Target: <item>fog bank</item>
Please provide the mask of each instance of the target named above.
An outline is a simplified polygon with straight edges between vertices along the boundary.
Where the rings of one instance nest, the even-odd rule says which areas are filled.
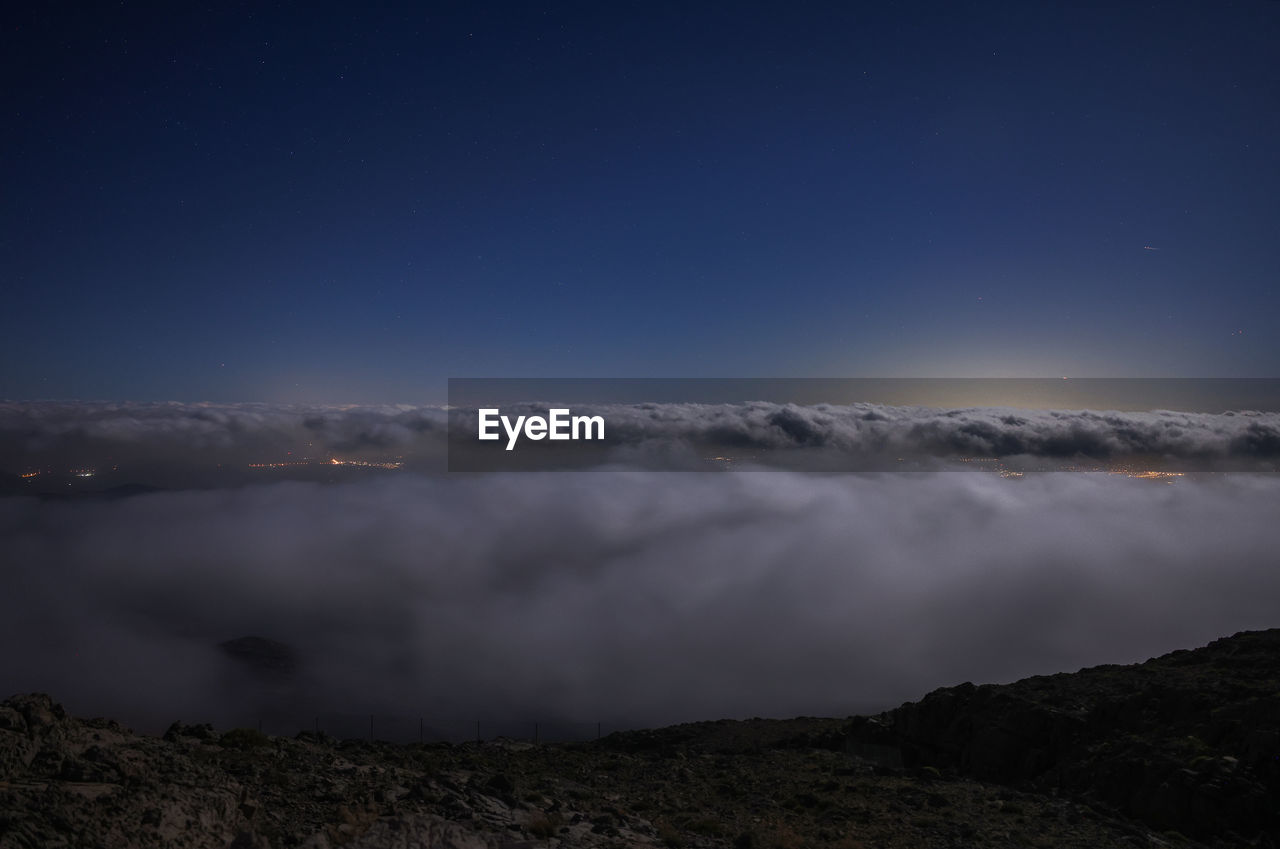
[[[110,501],[0,500],[0,532],[11,568],[0,611],[7,646],[0,672],[5,691],[47,690],[79,713],[114,714],[133,723],[369,711],[445,718],[574,719],[638,725],[750,715],[841,714],[887,706],[960,681],[995,682],[1104,662],[1128,662],[1279,620],[1280,480],[1268,475],[1180,478],[1172,485],[1110,475],[1044,474],[1013,480],[978,474],[817,476],[782,473],[671,474],[594,472],[449,478],[403,474],[331,487],[292,482],[213,491],[163,492]],[[288,675],[256,674],[217,645],[249,634],[275,640],[297,652],[297,671]]]

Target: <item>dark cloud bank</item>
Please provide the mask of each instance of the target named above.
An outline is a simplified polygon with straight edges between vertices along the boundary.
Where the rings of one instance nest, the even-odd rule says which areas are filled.
[[[448,476],[399,471],[334,486],[288,480],[236,487],[157,492],[119,499],[0,498],[0,534],[8,565],[0,612],[6,646],[0,677],[6,691],[49,690],[79,712],[108,713],[153,726],[175,718],[241,721],[256,714],[393,713],[442,718],[573,719],[635,725],[748,715],[833,714],[883,707],[962,680],[997,681],[1102,662],[1128,662],[1244,629],[1280,623],[1279,478],[1260,474],[1189,476],[1171,485],[1110,475],[1047,474],[1008,479],[982,474],[836,475],[744,472],[710,475],[634,471]],[[62,440],[168,446],[196,439],[206,452],[289,442],[300,432],[411,447],[438,428],[442,416],[411,410],[201,412],[179,407],[171,415],[83,416],[79,423],[33,425],[18,438],[8,409],[6,450]],[[257,674],[218,644],[249,634],[280,642],[296,655],[286,669]]]
[[[741,404],[635,404],[573,408],[573,414],[599,413],[607,424],[609,442],[617,448],[605,456],[588,455],[591,461],[608,460],[649,468],[697,469],[708,454],[727,454],[766,466],[813,471],[829,470],[880,471],[900,469],[903,462],[925,470],[944,468],[963,458],[1005,458],[1033,470],[1069,467],[1079,461],[1102,463],[1140,458],[1183,470],[1234,470],[1275,471],[1280,460],[1280,413],[1236,410],[1212,414],[1161,410],[1143,412],[993,408],[946,409],[865,404],[805,406],[756,402]],[[474,443],[477,420],[473,410],[452,413],[451,450],[461,441]],[[505,415],[546,415],[549,404],[523,404],[501,408]],[[514,454],[503,450],[504,438],[486,455],[510,466]],[[547,443],[526,443],[524,449],[560,449]]]
[[[607,424],[608,448],[602,452],[578,443],[578,465],[610,463],[642,468],[699,469],[708,455],[726,454],[768,466],[808,470],[894,470],[901,461],[931,470],[970,456],[1021,459],[1035,469],[1081,460],[1103,463],[1137,457],[1185,470],[1275,471],[1280,463],[1280,413],[1251,411],[1204,413],[1160,410],[1145,412],[1032,410],[991,408],[946,409],[865,404],[803,406],[758,402],[742,404],[641,404],[577,406],[574,414],[600,414]],[[476,411],[411,406],[347,407],[243,405],[28,403],[0,403],[0,472],[73,465],[120,466],[135,476],[166,485],[218,485],[243,476],[247,464],[310,457],[378,458],[394,455],[419,472],[446,468],[447,435],[476,447]],[[503,463],[551,444],[523,442],[523,452],[503,452],[504,439],[482,446]],[[546,414],[547,403],[504,406],[504,415]]]
[[[100,471],[117,465],[123,478],[169,486],[216,485],[241,480],[248,464],[314,457],[322,460],[336,454],[352,458],[403,455],[408,463],[424,468],[443,468],[445,419],[441,408],[398,406],[329,406],[238,404],[1,402],[0,407],[0,470],[18,474],[28,469],[92,466]]]

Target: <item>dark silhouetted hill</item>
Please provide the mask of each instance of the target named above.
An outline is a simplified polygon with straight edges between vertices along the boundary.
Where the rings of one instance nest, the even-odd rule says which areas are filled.
[[[1275,847],[1280,799],[1280,630],[1242,634],[1136,665],[1099,667],[1000,685],[950,687],[877,716],[831,719],[719,721],[619,733],[588,743],[534,743],[501,739],[483,743],[406,745],[332,738],[304,731],[293,738],[175,723],[162,738],[139,736],[110,720],[75,720],[45,694],[16,696],[0,705],[0,847],[244,847],[496,849],[500,847],[733,847],[737,849],[795,849],[799,847]],[[245,638],[223,647],[239,661],[278,666],[280,646],[260,638]]]
[[[1102,802],[1159,830],[1173,829],[1201,839],[1234,834],[1247,838],[1280,832],[1280,630],[1240,633],[1192,651],[1177,651],[1135,666],[1098,666],[1075,673],[1033,677],[1004,686],[966,684],[934,691],[921,700],[875,717],[855,719],[849,731],[850,749],[876,745],[897,754],[906,768],[929,766],[978,779]]]

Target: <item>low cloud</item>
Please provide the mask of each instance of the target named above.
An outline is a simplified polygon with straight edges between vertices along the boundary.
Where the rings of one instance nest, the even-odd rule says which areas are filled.
[[[1044,474],[1014,480],[971,474],[822,476],[774,472],[695,475],[617,472],[445,477],[401,473],[334,486],[292,482],[205,491],[160,492],[112,501],[0,498],[0,532],[10,569],[0,608],[6,651],[0,677],[7,691],[48,690],[77,712],[113,714],[152,727],[176,718],[229,722],[341,712],[422,715],[432,719],[600,720],[613,727],[746,715],[839,714],[886,707],[940,685],[1003,680],[1104,662],[1126,662],[1280,621],[1279,526],[1280,480],[1264,474],[1181,478],[1171,485],[1107,475]],[[260,637],[297,659],[287,676],[255,671],[220,645],[247,636]]]
[[[413,467],[443,469],[446,421],[443,408],[396,405],[374,406],[331,406],[244,404],[4,402],[0,404],[0,470],[18,474],[32,468],[57,470],[86,466],[100,470],[118,468],[117,480],[142,481],[170,486],[207,486],[237,482],[227,476],[230,471],[243,472],[250,464],[344,457],[400,457]]]
[[[1280,463],[1280,413],[1243,411],[1221,413],[1073,411],[978,408],[949,409],[868,404],[804,406],[758,402],[743,404],[635,404],[574,407],[574,414],[600,414],[607,424],[608,449],[576,442],[582,453],[573,466],[608,464],[637,468],[706,469],[706,457],[725,455],[743,462],[802,470],[875,470],[944,468],[964,459],[1000,457],[1026,469],[1059,468],[1080,462],[1104,464],[1134,459],[1182,470],[1274,471]],[[31,469],[116,468],[115,482],[146,482],[170,487],[230,485],[253,464],[346,459],[396,459],[412,470],[437,472],[445,470],[448,428],[470,448],[476,447],[476,411],[410,406],[345,407],[288,405],[0,403],[0,471],[15,475]],[[505,440],[482,445],[502,464],[550,445],[525,441],[517,452],[502,451]],[[510,416],[547,413],[547,404],[522,404],[502,408]]]
[[[677,447],[753,456],[768,464],[771,457],[808,469],[863,463],[867,468],[891,468],[886,462],[946,461],[967,458],[1022,458],[1062,461],[1080,458],[1101,462],[1137,457],[1156,458],[1193,468],[1273,469],[1280,456],[1280,414],[1251,411],[1216,413],[1025,410],[1005,408],[947,409],[866,404],[806,406],[758,402],[743,404],[653,404],[604,406],[574,409],[574,414],[598,413],[608,422],[610,443],[626,448],[645,447],[660,455]],[[546,413],[547,404],[512,406],[510,415]],[[474,432],[474,418],[468,414],[454,414],[467,436]],[[646,455],[633,451],[621,455],[643,465]]]
[[[147,404],[0,404],[0,468],[13,473],[32,466],[108,468],[89,487],[143,480],[166,489],[117,499],[0,497],[0,539],[11,567],[0,607],[6,646],[0,679],[7,691],[48,690],[78,712],[112,714],[152,727],[175,718],[303,723],[315,714],[377,712],[439,719],[580,720],[636,725],[743,715],[839,714],[880,708],[962,680],[997,681],[1102,662],[1124,662],[1280,621],[1278,477],[1238,473],[1148,480],[1106,475],[814,475],[785,472],[696,475],[642,471],[658,456],[789,451],[812,457],[885,456],[950,461],[973,453],[1056,458],[1144,456],[1246,468],[1280,454],[1276,414],[1119,413],[758,404],[604,406],[615,447],[609,472],[443,475],[446,413],[442,408]],[[404,458],[398,472],[357,465],[358,477],[305,479],[311,466],[252,471],[247,464],[311,457],[320,469],[332,455]],[[47,476],[8,480],[9,492],[35,493],[30,486]]]

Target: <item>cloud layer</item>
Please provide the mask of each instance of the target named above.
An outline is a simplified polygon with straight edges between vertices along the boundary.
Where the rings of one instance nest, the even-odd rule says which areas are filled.
[[[399,456],[412,466],[429,469],[444,469],[446,419],[442,408],[401,406],[311,406],[307,405],[72,402],[0,402],[0,470],[13,474],[32,469],[55,470],[85,466],[101,470],[117,467],[116,480],[175,486],[204,486],[237,483],[250,464],[316,459]]]
[[[573,414],[600,414],[607,423],[610,443],[617,448],[609,459],[648,468],[681,465],[679,457],[700,458],[711,452],[749,458],[761,464],[808,470],[893,470],[901,461],[933,468],[965,458],[1015,458],[1059,464],[1082,459],[1099,463],[1136,458],[1153,459],[1185,469],[1223,469],[1274,470],[1280,457],[1280,414],[1248,411],[1213,414],[1156,410],[1149,412],[1027,410],[1006,408],[945,409],[864,404],[806,406],[758,402],[742,404],[660,404],[614,405],[573,408]],[[453,413],[454,447],[459,433],[470,442],[476,431],[476,418],[470,410]],[[547,404],[525,404],[502,409],[513,420],[517,415],[546,414]],[[512,457],[498,446],[488,455],[500,460]]]
[[[1240,630],[1280,623],[1279,525],[1280,480],[1268,475],[1225,475],[1160,484],[1107,475],[1047,474],[1013,480],[967,474],[826,476],[779,473],[704,475],[598,472],[450,477],[401,474],[333,487],[292,482],[208,491],[163,492],[112,501],[0,498],[0,533],[11,568],[0,611],[6,651],[0,670],[7,691],[49,690],[75,710],[156,724],[176,718],[239,721],[256,713],[380,712],[441,718],[576,719],[631,725],[745,715],[834,714],[883,707],[962,680],[997,681],[1102,662],[1128,662]],[[288,680],[253,675],[217,645],[249,634],[281,642],[297,652],[299,672]]]
[[[758,402],[745,404],[633,404],[573,408],[576,414],[599,413],[607,424],[608,450],[575,442],[569,465],[613,464],[637,468],[704,469],[707,457],[722,455],[767,466],[807,470],[883,470],[943,468],[965,458],[998,457],[1034,469],[1137,460],[1183,470],[1274,471],[1280,464],[1280,413],[1245,411],[1219,413],[1070,411],[987,408],[947,409],[866,404],[801,406]],[[483,457],[497,460],[499,469],[551,444],[524,442],[516,453],[501,450],[506,442],[476,443],[476,411],[406,406],[361,407],[177,404],[0,403],[0,471],[19,473],[31,468],[118,467],[122,479],[181,486],[226,484],[231,471],[242,474],[250,464],[308,459],[397,457],[415,471],[440,471],[459,456],[459,445],[489,449]],[[504,407],[509,416],[547,412],[545,403]]]

